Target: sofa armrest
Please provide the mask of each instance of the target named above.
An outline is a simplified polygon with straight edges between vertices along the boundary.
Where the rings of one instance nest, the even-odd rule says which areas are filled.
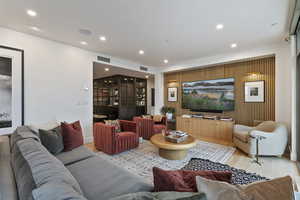
[[[234,126],[234,130],[237,131],[249,131],[249,132],[253,130],[255,128],[253,127],[248,126],[237,124],[235,125]]]
[[[250,132],[250,136],[255,138],[256,137],[260,136],[265,138],[267,139],[272,137],[276,135],[274,133],[266,132],[257,130],[253,130],[251,131]]]
[[[286,148],[288,140],[288,136],[286,130],[277,129],[273,132],[265,132],[257,130],[254,130],[250,132],[250,136],[254,137],[261,136],[265,138],[259,141],[259,149],[260,155],[274,155],[279,156],[283,155],[284,152]],[[256,139],[250,137],[249,139],[250,147],[251,145],[253,149],[255,149]],[[252,154],[255,154],[256,150],[253,150]]]
[[[94,132],[93,130],[94,138],[94,142],[97,149],[100,150],[110,148],[111,146],[113,147],[115,146],[116,138],[116,133],[115,128],[116,127],[107,125],[101,122],[94,124]]]
[[[126,131],[127,133],[127,131],[136,133],[137,132],[136,123],[137,122],[125,120],[119,120],[121,128],[122,131]]]

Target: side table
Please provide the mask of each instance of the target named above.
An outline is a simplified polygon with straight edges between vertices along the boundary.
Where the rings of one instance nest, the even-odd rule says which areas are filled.
[[[254,163],[259,164],[257,165],[262,165],[262,164],[259,160],[259,141],[264,140],[262,139],[266,139],[266,137],[258,135],[254,136],[249,136],[252,138],[256,140],[256,150],[255,159],[251,161]]]

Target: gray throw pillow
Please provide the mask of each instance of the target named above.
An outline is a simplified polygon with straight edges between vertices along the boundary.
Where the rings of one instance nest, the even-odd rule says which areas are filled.
[[[87,199],[78,193],[71,187],[68,185],[64,183],[47,183],[38,188],[37,188],[32,191],[32,195],[34,200],[87,200]]]
[[[49,130],[47,130],[39,129],[39,134],[41,142],[46,148],[48,151],[54,155],[56,155],[64,150],[64,146],[63,142],[62,131],[60,126],[57,127],[53,129]]]

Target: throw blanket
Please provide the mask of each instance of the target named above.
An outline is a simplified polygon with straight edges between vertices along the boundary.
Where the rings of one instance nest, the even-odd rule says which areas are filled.
[[[181,192],[140,192],[136,193],[133,193],[124,195],[110,199],[111,200],[207,200],[207,199],[204,193],[199,193]]]

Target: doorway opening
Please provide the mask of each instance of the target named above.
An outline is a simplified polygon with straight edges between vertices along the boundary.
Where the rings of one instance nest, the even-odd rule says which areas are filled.
[[[93,65],[93,121],[96,122],[107,120],[113,120],[117,119],[128,120],[132,120],[134,116],[151,115],[154,113],[154,75],[149,73],[131,70],[107,64],[94,62]]]

